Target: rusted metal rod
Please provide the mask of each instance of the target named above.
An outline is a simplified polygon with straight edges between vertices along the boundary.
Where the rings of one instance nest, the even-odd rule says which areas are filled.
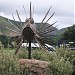
[[[29,44],[28,51],[28,59],[31,59],[31,40],[29,40]]]

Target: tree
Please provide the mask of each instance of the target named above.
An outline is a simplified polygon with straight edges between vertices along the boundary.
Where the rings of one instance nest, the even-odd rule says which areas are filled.
[[[6,48],[8,47],[8,37],[4,35],[1,35],[0,38],[1,43],[5,46],[3,47]]]
[[[67,29],[62,35],[62,39],[65,40],[70,40],[71,42],[71,40],[75,41],[75,25],[72,26],[67,28]]]
[[[4,48],[11,47],[9,48],[14,48],[13,44],[12,43],[13,40],[11,40],[13,39],[4,35],[0,35],[0,40],[2,44],[4,47]],[[9,45],[10,45],[10,46],[9,47]]]

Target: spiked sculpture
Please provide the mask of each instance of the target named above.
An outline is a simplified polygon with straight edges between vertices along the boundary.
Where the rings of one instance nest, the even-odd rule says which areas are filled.
[[[16,9],[16,12],[19,20],[21,24],[22,29],[21,27],[21,29],[14,25],[13,26],[13,22],[12,24],[10,20],[8,20],[11,25],[15,28],[16,28],[16,31],[7,27],[6,28],[16,33],[18,35],[15,35],[20,37],[20,41],[17,47],[15,54],[18,52],[21,47],[22,43],[25,41],[23,40],[27,40],[27,41],[29,44],[28,50],[29,54],[29,57],[27,58],[31,59],[31,43],[34,39],[38,44],[39,42],[39,44],[42,48],[46,48],[47,49],[48,48],[46,44],[44,43],[48,43],[47,42],[46,38],[48,38],[43,35],[46,34],[47,34],[55,30],[56,28],[57,27],[52,27],[57,21],[52,24],[50,24],[50,25],[45,27],[44,29],[44,27],[46,24],[52,17],[55,13],[55,12],[51,15],[45,23],[43,23],[49,12],[51,8],[51,6],[49,9],[43,19],[42,22],[41,22],[39,27],[38,28],[37,30],[36,28],[36,24],[35,26],[34,20],[32,16],[32,13],[31,8],[32,10],[31,5],[31,1],[30,4],[30,16],[28,19],[27,17],[25,23],[23,26],[18,12]],[[14,21],[15,21],[14,17],[12,14]],[[24,8],[24,7],[23,6],[23,8]]]

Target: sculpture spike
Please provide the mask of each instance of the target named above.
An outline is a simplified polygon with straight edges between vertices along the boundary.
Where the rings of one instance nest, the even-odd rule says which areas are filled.
[[[47,16],[49,12],[52,7],[53,6],[51,6],[44,17],[41,23],[42,24],[45,19]],[[41,25],[40,25],[39,28],[40,30],[43,25]],[[40,26],[41,26],[41,27],[40,28]]]
[[[27,13],[26,13],[24,5],[23,4],[24,13],[25,11],[26,18],[27,20]]]
[[[51,32],[55,30],[56,30],[56,28],[58,25],[57,26],[51,29],[46,32],[44,32],[40,35],[43,35]]]
[[[43,29],[44,30],[40,29],[42,30],[38,32],[42,32],[49,29],[50,27],[57,23],[57,21],[53,23],[49,26]]]
[[[45,23],[47,23],[52,17],[55,13],[55,11],[50,17]]]
[[[8,18],[8,22],[15,28],[20,32],[20,29],[16,26],[12,24],[14,23],[11,23],[11,22]]]
[[[30,3],[30,20],[32,18],[32,14],[31,7],[31,1]]]
[[[53,6],[51,6],[44,17],[41,23],[43,23],[43,22],[47,16],[49,12],[52,7]]]
[[[56,12],[54,12],[45,23],[43,23],[40,29],[42,29],[43,25],[44,27],[45,25],[52,17],[55,13]]]
[[[8,27],[5,28],[7,29],[14,32],[19,34],[20,32],[14,30]]]
[[[22,26],[22,24],[18,11],[16,10],[17,15],[19,20],[21,24],[21,28]]]
[[[15,18],[14,17],[13,12],[12,15],[14,21],[17,26],[19,26],[16,22]],[[17,27],[20,31],[21,29]]]
[[[17,49],[16,50],[15,54],[18,54],[16,53],[20,50],[23,40],[23,38],[18,45]]]

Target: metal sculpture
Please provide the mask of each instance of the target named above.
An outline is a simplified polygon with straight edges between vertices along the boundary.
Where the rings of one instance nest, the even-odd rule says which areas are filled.
[[[23,26],[18,12],[16,9],[16,12],[19,20],[21,24],[22,29],[21,27],[21,29],[16,26],[12,24],[10,20],[8,20],[10,24],[14,26],[15,29],[16,27],[16,30],[13,30],[7,27],[6,28],[18,34],[15,36],[19,36],[20,40],[20,41],[17,47],[15,54],[18,52],[21,47],[21,46],[24,41],[24,40],[28,40],[26,41],[29,42],[28,53],[29,51],[29,57],[27,58],[31,59],[31,42],[34,40],[36,40],[37,44],[38,42],[39,44],[42,48],[46,48],[47,49],[48,48],[47,45],[44,44],[47,43],[46,37],[47,38],[44,34],[47,34],[55,30],[57,28],[52,26],[57,22],[57,21],[44,28],[44,27],[46,24],[52,17],[55,13],[55,12],[51,15],[45,23],[43,23],[49,12],[51,8],[51,6],[49,9],[43,19],[42,22],[41,22],[39,27],[38,28],[37,30],[36,28],[36,24],[35,26],[34,20],[32,16],[32,12],[31,9],[32,11],[31,5],[31,1],[30,3],[30,16],[28,19],[27,17],[25,23]],[[15,21],[14,17],[12,14],[14,21]],[[24,7],[23,6],[23,8],[24,8]]]

